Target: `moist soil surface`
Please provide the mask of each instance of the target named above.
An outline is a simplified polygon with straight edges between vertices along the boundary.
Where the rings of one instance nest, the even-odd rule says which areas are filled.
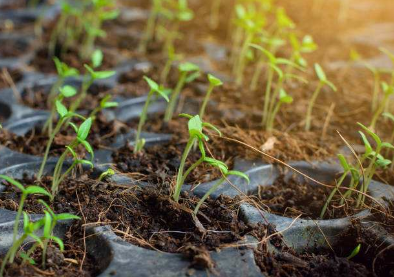
[[[56,213],[68,212],[78,215],[82,218],[85,224],[110,225],[115,232],[126,240],[142,247],[173,253],[183,253],[192,259],[190,255],[217,249],[226,244],[234,243],[241,240],[244,235],[253,231],[242,222],[238,220],[237,211],[239,204],[239,199],[232,199],[225,197],[220,197],[216,200],[209,199],[201,206],[198,216],[198,220],[193,218],[192,212],[199,199],[182,194],[179,204],[170,199],[168,186],[159,186],[143,188],[130,187],[102,182],[91,179],[85,175],[79,178],[69,178],[64,181],[57,196],[51,206]],[[6,183],[6,189],[0,196],[0,207],[12,210],[17,210],[20,194],[11,186]],[[25,210],[30,213],[42,213],[42,207],[36,203],[37,197],[31,197],[26,201]],[[49,188],[51,184],[51,177],[43,177],[42,186]],[[82,222],[76,222],[71,230],[81,228]],[[25,185],[32,184],[33,180],[26,178],[22,181]],[[79,240],[76,245],[80,247],[83,242]]]
[[[288,217],[299,217],[313,219],[321,219],[320,216],[322,209],[326,203],[328,197],[332,191],[332,188],[308,184],[305,182],[300,182],[292,178],[285,181],[283,176],[280,176],[272,186],[260,186],[257,197],[262,207],[267,209],[273,213]],[[356,200],[352,197],[347,199],[346,204],[340,205],[341,196],[337,193],[329,204],[324,218],[329,219],[341,218],[353,215],[361,211],[363,209],[355,208]],[[371,206],[371,200],[367,199],[366,204],[367,206]],[[331,184],[333,188],[336,184]]]
[[[43,156],[49,139],[47,133],[42,133],[42,127],[36,127],[23,136],[19,136],[7,131],[3,130],[0,133],[0,143],[5,146],[15,151],[26,154],[39,156]],[[109,148],[111,143],[115,142],[116,135],[123,133],[127,133],[128,129],[127,126],[120,122],[116,121],[106,121],[102,116],[98,116],[92,126],[88,139],[91,145],[95,150]],[[56,136],[50,149],[49,156],[60,156],[64,151],[66,146],[70,144],[75,138],[75,131],[70,127],[66,127]],[[77,153],[85,153],[84,149],[81,146]],[[81,123],[78,118],[75,123]]]

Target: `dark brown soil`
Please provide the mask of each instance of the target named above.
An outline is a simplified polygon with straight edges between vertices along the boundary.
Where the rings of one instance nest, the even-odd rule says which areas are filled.
[[[19,69],[7,69],[8,73],[11,77],[13,82],[16,83],[22,80],[23,76]],[[4,77],[2,68],[0,68],[0,89],[9,88],[10,86],[10,85],[6,80]]]
[[[32,155],[41,156],[45,153],[45,149],[48,141],[48,137],[47,133],[42,134],[42,127],[36,127],[23,136],[18,136],[12,133],[6,131],[0,132],[0,144],[1,144],[15,151]],[[99,116],[96,120],[92,127],[88,137],[88,140],[95,150],[104,148],[108,148],[110,144],[114,142],[116,135],[127,132],[128,128],[122,123],[115,121],[108,122],[102,117]],[[56,137],[49,153],[50,156],[59,156],[64,152],[65,148],[76,136],[75,131],[70,127],[61,131]],[[79,152],[84,154],[85,152],[82,147]],[[75,121],[81,123],[77,120]]]
[[[333,189],[327,187],[323,187],[318,185],[312,185],[292,179],[285,181],[283,175],[271,186],[260,186],[258,193],[258,198],[261,205],[270,211],[277,214],[289,217],[294,217],[301,216],[303,218],[319,219],[322,209],[326,202],[327,198]],[[349,198],[345,205],[340,205],[340,195],[337,193],[328,207],[325,217],[330,219],[337,218],[341,218],[355,214],[363,210],[355,208],[355,199]],[[367,199],[366,205],[370,206],[371,201]]]
[[[8,58],[17,57],[27,53],[27,52],[29,48],[29,44],[27,41],[17,40],[8,40],[3,41],[2,46],[0,49],[0,57],[3,58]]]
[[[218,249],[224,244],[237,242],[252,229],[237,219],[238,200],[225,197],[221,197],[216,200],[207,200],[200,210],[198,218],[203,227],[192,218],[192,211],[199,199],[183,194],[178,205],[169,196],[169,187],[165,186],[141,189],[136,187],[130,187],[100,182],[84,176],[80,178],[69,178],[65,180],[52,206],[56,213],[64,212],[73,213],[85,218],[87,223],[91,225],[111,225],[114,231],[126,240],[143,247],[156,249],[173,253],[189,253],[188,246],[209,250]],[[15,189],[6,183],[6,191],[0,195],[0,206],[7,209],[16,210],[19,193],[15,193]],[[29,198],[26,202],[26,210],[30,213],[38,213],[41,209],[34,198]],[[43,187],[50,187],[50,176],[42,180]],[[28,184],[35,181],[26,179],[23,183]],[[80,200],[79,204],[76,199]]]

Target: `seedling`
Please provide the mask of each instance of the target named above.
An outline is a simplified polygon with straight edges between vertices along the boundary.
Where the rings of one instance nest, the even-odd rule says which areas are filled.
[[[36,222],[31,222],[26,212],[23,212],[23,219],[24,217],[23,226],[23,233],[21,237],[17,240],[14,240],[12,245],[10,249],[8,251],[3,259],[3,260],[0,271],[0,276],[4,276],[4,270],[7,263],[12,264],[16,255],[16,254],[27,238],[30,237],[35,241],[41,246],[43,247],[44,246],[42,241],[39,236],[35,234],[40,230],[44,223],[42,219]],[[19,225],[19,219],[15,223],[15,224],[18,228]]]
[[[360,193],[357,202],[357,208],[363,205],[365,201],[365,195],[368,191],[368,188],[378,168],[385,168],[392,163],[390,160],[386,159],[382,156],[382,150],[386,148],[389,149],[394,149],[393,145],[387,142],[382,142],[378,135],[376,134],[370,129],[360,123],[357,124],[375,141],[376,147],[374,150],[366,136],[363,132],[359,132],[363,141],[365,148],[365,152],[362,156],[361,162],[368,162],[368,166],[365,168],[364,173],[361,192],[365,193],[363,194]]]
[[[353,191],[352,190],[356,189],[359,185],[361,180],[361,176],[360,169],[355,167],[350,163],[346,160],[345,156],[341,154],[338,154],[338,158],[341,165],[343,169],[343,173],[339,179],[336,183],[336,186],[331,193],[327,199],[327,200],[321,212],[320,217],[323,219],[329,204],[332,200],[332,199],[339,190],[343,183],[347,177],[350,177],[349,190],[348,190],[342,195],[341,202],[341,206],[347,198],[350,197]]]
[[[22,194],[20,200],[17,213],[15,219],[13,231],[13,245],[7,254],[3,261],[2,268],[1,266],[0,276],[2,276],[6,263],[8,262],[13,263],[16,253],[20,246],[28,235],[34,238],[35,235],[33,234],[39,224],[34,225],[34,229],[32,225],[25,226],[29,223],[25,221],[24,227],[25,233],[22,237],[17,240],[18,229],[25,201],[29,195],[38,195],[47,196],[52,198],[51,194],[41,187],[37,186],[29,186],[25,188],[21,183],[9,177],[4,175],[0,175],[0,178],[3,179],[20,190]]]
[[[152,40],[155,32],[155,28],[156,22],[160,13],[162,9],[162,4],[163,0],[152,0],[152,8],[150,9],[150,13],[149,18],[147,24],[146,30],[142,39],[139,46],[139,51],[145,54],[147,46],[148,42]]]
[[[314,41],[312,37],[313,36],[308,35],[304,36],[301,42],[298,40],[297,36],[293,33],[289,34],[289,38],[292,48],[293,51],[291,56],[290,61],[294,62],[300,66],[305,68],[307,65],[307,61],[304,59],[303,54],[307,53],[311,53],[315,51],[317,49],[317,45]],[[289,68],[288,72],[290,73],[291,68]]]
[[[313,94],[308,106],[306,118],[305,130],[308,131],[310,130],[311,126],[312,117],[312,113],[316,100],[320,93],[321,89],[325,86],[326,86],[330,87],[333,91],[337,91],[337,89],[334,84],[330,82],[327,78],[325,73],[319,64],[315,63],[315,71],[319,80],[319,83],[316,89]]]
[[[196,65],[192,63],[187,62],[185,63],[181,63],[178,68],[179,72],[180,72],[180,76],[174,91],[171,94],[170,101],[169,99],[169,104],[166,109],[164,121],[168,122],[172,119],[174,111],[175,111],[177,101],[181,91],[186,83],[189,83],[193,81],[200,76],[200,71],[199,73],[200,68]]]
[[[290,104],[293,102],[293,98],[289,95],[288,95],[284,89],[281,89],[279,95],[279,102],[278,100],[273,110],[268,119],[266,128],[268,132],[269,131],[272,131],[274,126],[274,123],[276,116],[280,109],[283,104]]]
[[[94,153],[92,148],[90,144],[88,143],[87,138],[89,134],[92,123],[92,118],[87,118],[78,128],[74,123],[69,123],[75,131],[77,135],[75,139],[66,147],[66,149],[60,157],[55,167],[53,174],[52,186],[51,191],[53,197],[57,194],[60,183],[69,175],[76,166],[80,164],[84,164],[90,166],[92,169],[94,166],[92,162],[94,158]],[[86,150],[91,156],[91,160],[80,159],[76,153],[75,150],[79,145],[83,145]],[[73,162],[63,174],[62,171],[65,160],[70,153],[73,158]],[[62,115],[66,115],[68,112],[68,110],[61,111]]]
[[[93,119],[95,119],[97,114],[103,110],[105,109],[118,107],[118,103],[113,101],[110,101],[112,96],[111,95],[107,95],[100,101],[100,105],[93,110],[89,116],[90,117]]]
[[[228,168],[226,164],[220,161],[207,157],[205,157],[204,162],[208,163],[212,166],[217,168],[221,171],[222,175],[222,178],[216,182],[200,200],[194,210],[194,213],[196,216],[201,206],[208,197],[214,192],[226,181],[228,176],[232,175],[240,177],[245,179],[248,183],[250,182],[249,178],[245,173],[238,171],[228,170]]]
[[[58,114],[59,114],[59,118],[57,123],[55,127],[49,135],[49,137],[44,155],[43,160],[41,165],[37,176],[37,180],[41,179],[48,157],[50,149],[54,140],[56,136],[67,122],[74,116],[83,119],[85,118],[73,112],[68,111],[66,107],[61,102],[63,98],[67,97],[71,97],[75,95],[77,90],[70,86],[66,86],[61,89],[61,93],[55,103],[55,107]]]
[[[361,249],[361,244],[358,244],[352,252],[352,253],[346,258],[350,260],[351,259],[358,255]]]
[[[206,122],[202,122],[199,115],[193,116],[186,114],[182,114],[180,115],[189,119],[188,123],[189,137],[188,141],[182,156],[177,176],[175,190],[174,189],[173,199],[178,203],[182,187],[188,175],[205,160],[206,154],[204,146],[204,142],[209,139],[203,132],[203,128],[209,128],[215,131],[220,135],[221,135],[220,131],[215,127],[211,124]],[[197,143],[202,157],[198,160],[185,171],[185,167],[186,161],[195,143]]]
[[[383,99],[378,106],[378,107],[374,114],[370,125],[370,129],[375,130],[376,125],[377,121],[384,111],[386,107],[389,102],[390,98],[390,96],[394,94],[394,85],[390,85],[385,82],[382,82],[381,84],[384,95]]]
[[[148,110],[151,100],[155,95],[159,96],[163,98],[168,102],[170,102],[169,101],[166,90],[151,79],[145,76],[144,75],[144,79],[148,84],[150,88],[144,107],[141,114],[135,139],[134,154],[135,154],[143,149],[145,142],[145,140],[140,138],[143,125],[145,124],[147,118]]]
[[[98,181],[99,179],[99,183],[100,182],[109,177],[113,176],[115,173],[113,169],[110,168],[104,172],[100,174]]]
[[[222,86],[223,84],[221,80],[210,74],[208,74],[209,87],[200,110],[199,117],[200,115],[200,119],[203,119],[205,112],[206,107],[211,95],[211,94],[215,87]]]

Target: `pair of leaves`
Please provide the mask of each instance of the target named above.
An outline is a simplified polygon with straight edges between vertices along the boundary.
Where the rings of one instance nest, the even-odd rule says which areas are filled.
[[[219,129],[217,128],[213,125],[207,122],[203,122],[199,116],[199,115],[194,116],[187,114],[180,114],[180,116],[185,117],[189,119],[188,126],[189,133],[190,137],[195,137],[202,141],[205,140],[206,142],[209,138],[203,132],[203,128],[208,128],[213,130],[217,132],[220,136],[222,135]]]
[[[51,198],[52,198],[52,195],[42,187],[32,185],[25,188],[21,183],[12,178],[5,175],[0,175],[0,178],[3,179],[12,185],[18,188],[22,193],[23,194],[27,196],[28,195],[33,195],[31,194],[47,196]]]
[[[316,74],[318,77],[321,83],[328,85],[333,91],[337,91],[337,89],[335,85],[328,80],[326,75],[324,71],[320,65],[316,63],[315,62],[315,66],[314,64]]]
[[[223,175],[227,177],[227,176],[232,175],[240,177],[244,179],[249,183],[250,183],[250,179],[249,178],[245,173],[238,171],[232,170],[228,170],[228,166],[223,162],[210,157],[206,157],[205,156],[204,161],[212,166],[217,168],[221,171]]]
[[[93,81],[96,80],[109,78],[113,76],[117,72],[113,71],[96,71],[92,68],[89,66],[85,64],[84,66],[88,71]]]
[[[164,87],[160,86],[154,81],[148,77],[147,76],[143,76],[144,80],[148,83],[149,86],[151,91],[158,94],[159,95],[163,98],[168,102],[169,102],[169,100],[168,95],[170,91],[165,89]]]
[[[71,77],[80,75],[79,74],[79,72],[77,69],[70,67],[66,64],[62,62],[56,57],[53,59],[54,61],[57,72],[58,75],[63,78]]]
[[[210,74],[208,74],[208,80],[211,86],[215,87],[223,85],[223,82],[218,78]]]

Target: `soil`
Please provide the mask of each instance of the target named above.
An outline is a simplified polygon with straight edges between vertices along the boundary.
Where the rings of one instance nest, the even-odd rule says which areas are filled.
[[[257,197],[261,206],[271,212],[288,217],[294,217],[301,216],[301,218],[316,219],[320,219],[322,208],[325,204],[332,190],[331,188],[308,184],[305,182],[300,183],[298,180],[292,179],[285,181],[283,176],[280,176],[272,186],[260,186]],[[352,198],[348,199],[345,205],[340,205],[341,198],[338,192],[333,198],[327,209],[325,216],[325,219],[343,218],[360,212],[362,209],[355,208],[356,199]],[[366,206],[370,207],[372,201],[369,199],[366,200]],[[335,183],[330,185],[334,187]]]
[[[63,183],[57,196],[51,206],[56,213],[66,212],[76,214],[84,218],[86,224],[111,225],[114,232],[122,236],[125,240],[142,247],[173,253],[183,253],[190,258],[193,252],[199,253],[203,251],[219,249],[225,244],[234,243],[253,230],[237,219],[237,211],[240,200],[220,197],[216,200],[209,199],[201,206],[198,216],[198,221],[192,217],[192,212],[199,198],[197,198],[182,194],[179,204],[175,203],[168,194],[170,190],[168,186],[147,187],[142,189],[135,187],[129,187],[97,181],[84,175],[79,178],[67,178]],[[0,196],[0,207],[12,210],[17,210],[19,195],[11,185],[6,184],[6,189]],[[30,213],[40,213],[43,209],[36,203],[37,197],[30,197],[25,203],[25,210]],[[51,183],[51,177],[44,177],[41,186],[49,188]],[[71,229],[75,231],[80,227],[81,222],[77,222]],[[25,178],[22,182],[27,185],[35,181]],[[77,240],[76,247],[81,247],[82,240]],[[79,204],[76,199],[80,200]]]
[[[23,136],[19,136],[6,131],[0,132],[0,144],[4,145],[12,150],[22,153],[32,155],[41,156],[45,153],[45,149],[48,141],[48,137],[47,133],[42,134],[42,128],[38,126],[33,129]],[[129,129],[123,124],[117,121],[106,121],[102,116],[98,116],[89,133],[88,140],[95,150],[109,148],[110,144],[113,143],[117,135],[121,133],[126,133]],[[59,156],[64,152],[65,148],[75,137],[75,132],[71,127],[62,130],[56,137],[49,153],[50,156]],[[84,156],[85,151],[81,146],[78,152]],[[75,123],[80,124],[80,120],[75,120]]]
[[[52,1],[40,0],[36,1],[30,0],[7,0],[9,1],[4,1],[5,3],[0,5],[1,10],[20,9],[28,8],[32,6],[32,3],[36,2],[39,5],[44,3],[45,2],[50,2]]]
[[[0,49],[0,58],[8,58],[17,57],[22,55],[28,52],[29,48],[29,42],[21,40],[3,40],[2,42],[2,46]]]

